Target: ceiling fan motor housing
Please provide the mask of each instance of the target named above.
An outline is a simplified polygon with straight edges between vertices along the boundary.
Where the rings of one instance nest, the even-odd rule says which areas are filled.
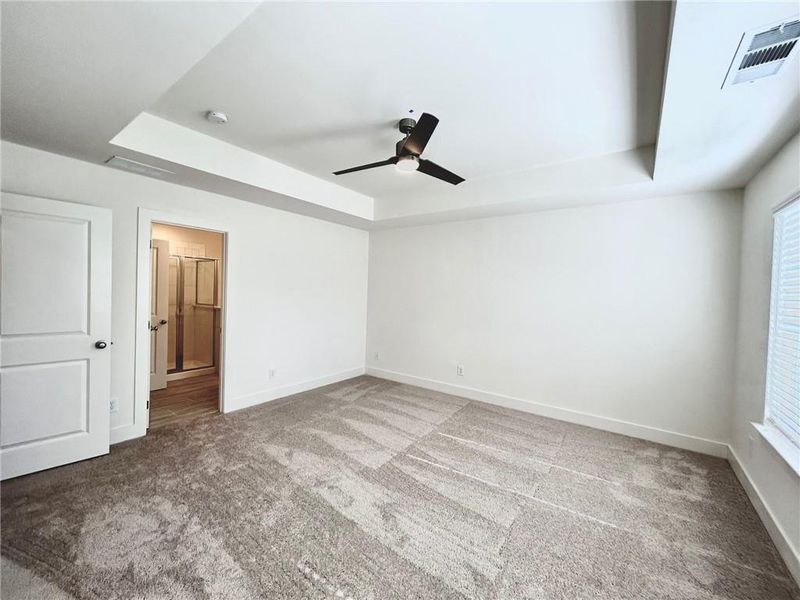
[[[416,120],[411,118],[404,118],[399,121],[399,126],[398,124],[399,129],[403,134],[408,135],[417,124]]]

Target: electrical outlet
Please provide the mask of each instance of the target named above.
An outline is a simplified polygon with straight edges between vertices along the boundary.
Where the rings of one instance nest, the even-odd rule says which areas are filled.
[[[376,351],[374,353],[374,359],[375,361],[379,361],[380,359],[379,353],[380,352]]]
[[[464,366],[460,364],[459,363],[456,367],[456,374],[459,376],[464,376]]]
[[[276,375],[276,369],[273,367],[271,367],[268,372],[268,375],[270,380],[274,378]]]
[[[110,413],[114,413],[118,412],[118,399],[116,398],[111,398],[110,401]]]

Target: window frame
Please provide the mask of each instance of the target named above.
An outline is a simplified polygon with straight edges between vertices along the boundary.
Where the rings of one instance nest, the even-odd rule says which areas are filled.
[[[761,423],[752,423],[753,426],[776,452],[783,458],[795,473],[800,477],[800,436],[796,442],[770,419],[770,364],[772,343],[773,327],[774,293],[776,289],[775,268],[776,217],[782,211],[793,205],[797,204],[800,211],[800,193],[795,192],[785,201],[776,206],[772,213],[772,248],[770,276],[769,317],[767,332],[767,359],[765,367],[763,415]]]

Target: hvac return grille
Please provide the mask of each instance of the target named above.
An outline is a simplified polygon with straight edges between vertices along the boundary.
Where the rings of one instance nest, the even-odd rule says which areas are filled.
[[[741,83],[750,82],[777,74],[783,65],[792,53],[800,37],[800,19],[782,22],[765,28],[748,32],[743,35],[738,48],[722,87]]]

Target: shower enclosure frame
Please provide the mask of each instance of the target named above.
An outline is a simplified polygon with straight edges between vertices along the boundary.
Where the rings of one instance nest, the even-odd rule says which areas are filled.
[[[217,366],[217,358],[219,353],[217,332],[219,327],[218,320],[220,307],[218,303],[219,299],[219,285],[220,271],[219,266],[221,259],[206,257],[179,255],[170,255],[170,257],[178,260],[176,291],[175,338],[175,368],[167,369],[168,376],[175,376],[186,373],[190,375],[194,372],[203,371],[213,372]],[[211,304],[201,303],[195,300],[195,305],[208,306],[213,311],[212,328],[211,364],[189,368],[184,368],[184,363],[185,291],[184,278],[185,274],[184,259],[193,260],[197,262],[212,262],[214,266],[214,283]],[[195,298],[197,297],[199,270],[195,269]]]

